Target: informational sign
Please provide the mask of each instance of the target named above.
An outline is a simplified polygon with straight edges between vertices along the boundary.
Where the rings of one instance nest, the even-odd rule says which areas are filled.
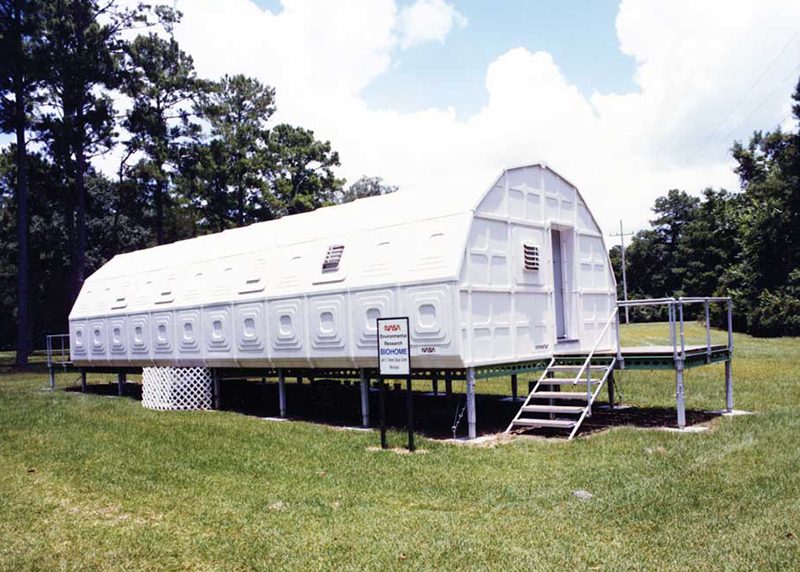
[[[379,370],[380,375],[386,377],[409,376],[411,371],[410,355],[411,354],[408,316],[398,318],[377,318]]]

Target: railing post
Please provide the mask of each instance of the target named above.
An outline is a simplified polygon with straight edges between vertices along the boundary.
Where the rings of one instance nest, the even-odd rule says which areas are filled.
[[[49,374],[50,389],[55,389],[55,375],[54,370],[52,366],[48,366]]]
[[[670,343],[673,348],[673,358],[677,366],[678,357],[677,348],[677,340],[675,324],[675,316],[674,301],[670,301],[668,304],[668,312],[670,331]]]
[[[677,420],[679,428],[685,428],[685,407],[684,390],[683,367],[682,353],[678,353],[677,332],[676,323],[677,319],[675,307],[677,302],[673,299],[667,302],[668,306],[668,313],[670,324],[670,339],[673,349],[673,355],[674,365],[676,372],[676,398]]]
[[[705,318],[706,332],[707,350],[707,354],[706,363],[709,364],[711,363],[711,331],[710,322],[709,301],[705,299],[704,304]]]
[[[587,410],[586,417],[591,417],[592,411],[591,404],[592,406],[591,395],[592,397],[591,384],[591,365],[592,364],[588,363],[586,369],[586,377],[587,399]]]
[[[680,324],[680,333],[681,355],[681,360],[685,362],[685,345],[684,324],[683,305],[683,301],[679,299],[678,303]]]
[[[616,311],[615,322],[616,337],[617,347],[617,361],[620,369],[624,369],[624,359],[622,355],[621,345],[620,330],[620,317],[619,306],[616,306],[615,313]],[[627,312],[627,304],[625,307]]]
[[[732,375],[732,366],[731,359],[730,355],[725,363],[725,383],[726,405],[726,409],[729,414],[733,411],[733,398]]]
[[[729,354],[732,354],[733,348],[733,337],[732,314],[732,300],[728,298],[727,303],[727,311],[728,333],[728,346]]]

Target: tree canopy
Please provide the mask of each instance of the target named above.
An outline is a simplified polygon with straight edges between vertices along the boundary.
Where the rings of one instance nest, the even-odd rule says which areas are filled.
[[[183,51],[171,32],[182,14],[166,6],[128,8],[114,0],[0,0],[0,130],[18,135],[14,144],[0,152],[0,350],[16,345],[21,366],[32,348],[44,346],[43,334],[66,331],[67,315],[85,277],[116,254],[318,208],[342,200],[345,181],[334,174],[341,161],[333,146],[302,126],[274,123],[275,89],[246,75],[225,75],[217,80],[198,77],[191,56]],[[114,175],[96,171],[93,160],[100,155],[114,156],[118,166]]]
[[[736,328],[758,336],[800,335],[800,132],[786,133],[779,128],[769,132],[756,131],[747,143],[735,142],[732,151],[741,188],[734,192],[706,189],[699,199],[674,189],[656,200],[651,228],[639,231],[626,250],[629,296],[639,298],[686,295],[697,296],[725,295],[733,297]],[[800,121],[800,80],[792,96],[794,118]],[[612,260],[619,277],[620,263],[619,246],[612,250]]]

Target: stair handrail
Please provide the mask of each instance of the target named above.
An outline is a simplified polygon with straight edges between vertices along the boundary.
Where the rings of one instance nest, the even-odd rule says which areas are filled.
[[[578,383],[584,372],[588,367],[587,376],[587,393],[591,394],[591,387],[590,374],[591,370],[590,363],[593,356],[612,323],[615,322],[619,312],[619,308],[615,306],[614,310],[610,316],[592,348],[573,382],[573,385]]]

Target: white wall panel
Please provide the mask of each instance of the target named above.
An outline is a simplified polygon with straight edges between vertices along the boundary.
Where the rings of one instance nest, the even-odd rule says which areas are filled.
[[[267,363],[266,342],[266,331],[267,325],[266,314],[263,302],[253,302],[249,303],[239,303],[234,306],[236,341],[237,358],[248,359],[257,359],[263,362]]]
[[[586,294],[600,294],[613,301],[614,286],[601,234],[575,187],[548,169],[533,165],[505,171],[484,193],[432,193],[423,197],[401,193],[373,198],[115,257],[85,282],[70,316],[71,354],[77,365],[143,365],[162,364],[228,366],[326,367],[375,366],[375,319],[406,314],[411,319],[412,349],[416,367],[461,367],[466,363],[488,363],[541,356],[553,335],[550,323],[552,284],[548,235],[553,224],[578,240],[574,245],[576,264],[565,273],[570,289],[569,299],[576,330],[593,331],[605,310]],[[522,271],[522,242],[540,247],[540,270],[532,273]],[[338,269],[323,271],[322,264],[330,246],[344,246]]]
[[[127,320],[128,330],[128,338],[129,358],[132,365],[148,365],[150,362],[150,318],[149,314],[137,314],[129,316]]]
[[[395,296],[393,290],[386,290],[359,292],[351,294],[353,324],[355,328],[355,342],[358,349],[357,355],[376,355],[377,349],[377,337],[376,320],[381,317],[390,317],[394,316]]]
[[[155,360],[167,362],[173,357],[175,350],[175,330],[174,315],[170,312],[156,312],[151,315],[151,333],[153,357]]]
[[[228,365],[232,363],[234,358],[233,323],[231,306],[224,304],[203,307],[202,315],[205,345],[205,350],[209,361],[221,365]]]

